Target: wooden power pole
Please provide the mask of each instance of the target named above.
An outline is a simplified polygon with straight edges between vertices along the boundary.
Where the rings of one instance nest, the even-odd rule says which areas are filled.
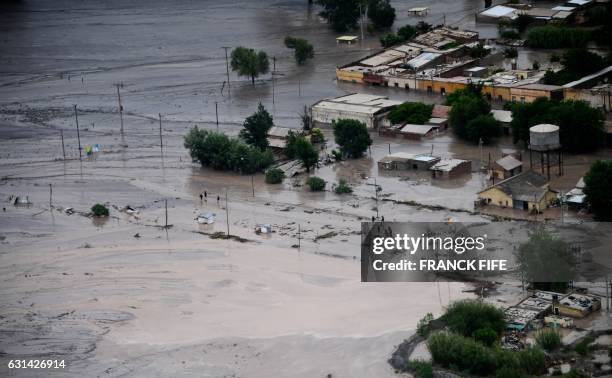
[[[80,139],[80,135],[78,119],[77,110],[77,105],[74,105],[74,109],[75,119],[77,131],[78,146],[79,154],[79,159],[82,160],[82,149]]]
[[[124,131],[123,113],[123,109],[121,101],[120,88],[120,86],[123,84],[116,84],[118,101],[118,106],[120,117],[120,130],[122,134]]]

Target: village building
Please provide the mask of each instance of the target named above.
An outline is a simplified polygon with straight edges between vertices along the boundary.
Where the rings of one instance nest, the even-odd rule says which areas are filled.
[[[437,132],[438,128],[437,126],[429,125],[406,124],[399,129],[399,133],[404,139],[417,140],[434,136]]]
[[[511,208],[534,211],[532,210],[542,211],[554,202],[557,197],[557,192],[549,188],[546,178],[532,171],[526,171],[499,182],[486,188],[477,193],[482,204]]]
[[[302,135],[303,131],[302,130],[285,127],[277,126],[273,126],[268,132],[268,139],[267,137],[269,147],[275,152],[279,153],[284,151],[286,147],[286,143],[290,132],[292,132],[298,135]]]
[[[502,180],[507,179],[518,174],[522,172],[522,162],[514,157],[513,155],[509,154],[493,162],[491,170],[491,177],[494,181],[495,179]]]
[[[432,173],[432,178],[447,179],[454,179],[467,174],[471,173],[471,161],[467,160],[455,159],[445,159],[441,160],[431,167],[429,168]]]
[[[582,192],[585,186],[583,177],[581,177],[574,188],[567,192],[564,197],[564,201],[568,206],[568,208],[575,210],[580,210],[586,206],[586,195]]]
[[[438,132],[441,132],[447,130],[448,128],[449,123],[448,118],[433,117],[429,119],[426,124],[429,125],[434,126],[436,127]]]
[[[425,171],[438,162],[441,158],[425,154],[413,154],[402,152],[398,152],[386,156],[379,161],[378,164],[379,169],[386,170],[406,170]]]
[[[553,315],[562,315],[577,318],[583,318],[596,311],[601,310],[601,302],[599,298],[590,295],[574,293],[572,293],[562,297],[557,302],[553,297]]]
[[[354,93],[335,98],[323,100],[316,103],[311,107],[311,113],[312,119],[315,123],[326,124],[330,124],[334,121],[340,119],[353,119],[364,123],[368,128],[373,129],[378,128],[391,110],[403,102],[391,100],[384,96]]]
[[[492,109],[491,114],[496,121],[502,126],[503,132],[505,135],[509,135],[511,130],[511,123],[513,118],[512,116],[512,112],[506,110]]]

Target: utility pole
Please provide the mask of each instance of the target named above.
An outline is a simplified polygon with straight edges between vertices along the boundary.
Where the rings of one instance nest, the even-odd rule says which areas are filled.
[[[162,128],[162,120],[161,115],[162,114],[158,113],[159,117],[159,129],[160,145],[160,149],[163,155],[163,145]]]
[[[564,224],[564,194],[562,190],[560,193],[560,198],[561,216],[561,223]]]
[[[165,200],[165,227],[167,230],[168,226],[168,202],[166,198]]]
[[[77,111],[77,106],[75,103],[74,107],[74,111],[76,124],[77,132],[78,145],[79,153],[79,159],[82,160],[82,149],[80,140],[80,136]]]
[[[231,98],[231,88],[230,81],[229,70],[228,51],[229,47],[225,46],[221,47],[225,50],[226,70],[228,87],[228,94]]]
[[[64,141],[63,130],[60,130],[60,132],[62,147],[63,158],[65,161],[66,157]]]
[[[50,182],[49,187],[49,206],[51,212],[52,206],[52,185]]]
[[[299,223],[298,225],[298,251],[300,251],[301,245],[301,227]]]
[[[227,230],[227,234],[228,238],[230,235],[229,220],[229,216],[228,199],[228,195],[227,188],[225,194],[226,213],[226,220]]]
[[[360,2],[359,7],[360,21],[361,39],[362,44],[364,39],[363,22],[364,19],[362,11],[362,6]]]
[[[251,175],[252,192],[252,196],[255,197],[254,182],[254,174]]]
[[[374,178],[375,197],[376,205],[376,219],[380,218],[379,217],[378,202],[378,190],[376,178]]]
[[[216,120],[217,132],[219,132],[219,125],[218,108],[218,102],[215,102],[215,106]]]
[[[277,57],[273,56],[273,73],[275,72],[276,68],[276,58]]]
[[[123,109],[121,101],[120,88],[121,85],[122,87],[122,84],[116,84],[117,89],[118,103],[118,107],[119,109],[121,129],[120,130],[122,134],[124,131],[123,113]]]
[[[388,153],[391,154],[391,150],[390,143],[388,143]]]
[[[301,97],[301,82],[299,78],[298,81],[298,96]]]
[[[607,274],[604,278],[605,278],[606,294],[606,309],[609,310],[610,308],[610,298],[609,291],[610,287],[608,279],[608,278]]]

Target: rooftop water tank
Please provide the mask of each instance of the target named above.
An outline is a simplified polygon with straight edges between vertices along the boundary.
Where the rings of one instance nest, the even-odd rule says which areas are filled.
[[[549,124],[540,124],[534,126],[530,128],[530,144],[529,148],[536,151],[549,151],[559,149],[560,147],[559,127],[555,125]]]

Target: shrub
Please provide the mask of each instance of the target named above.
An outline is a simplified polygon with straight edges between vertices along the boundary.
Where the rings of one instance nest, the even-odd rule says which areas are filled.
[[[265,182],[269,184],[278,184],[282,182],[285,177],[285,175],[284,171],[278,168],[273,168],[268,170],[267,170],[265,174]]]
[[[99,217],[109,216],[109,212],[108,208],[103,205],[98,203],[93,206],[92,205],[91,211],[94,216]]]
[[[587,336],[578,343],[576,345],[574,350],[579,354],[583,356],[587,355],[589,350],[589,345],[595,340],[591,337]]]
[[[497,342],[498,338],[498,334],[491,328],[487,326],[479,329],[474,332],[473,336],[475,340],[480,342],[487,346],[493,346]]]
[[[492,349],[486,347],[480,343],[473,340],[456,334],[445,332],[437,332],[429,336],[427,343],[428,348],[434,362],[446,368],[450,367],[454,370],[462,371],[477,375],[483,375],[487,376],[494,373],[497,365],[496,360],[496,352]]]
[[[309,186],[310,190],[313,191],[322,191],[324,190],[326,185],[326,181],[321,178],[313,176],[310,176],[306,181],[306,185]]]
[[[425,124],[431,117],[434,106],[416,102],[405,102],[391,110],[388,115],[388,119],[394,124],[404,123],[417,124]]]
[[[334,190],[336,194],[348,194],[353,192],[353,190],[344,179],[340,179]]]
[[[428,336],[431,330],[430,325],[430,324],[433,319],[433,314],[429,313],[428,313],[422,318],[421,318],[417,324],[417,334],[424,338]]]
[[[504,312],[500,309],[490,304],[477,300],[466,299],[454,302],[448,308],[446,312],[441,319],[452,331],[468,337],[472,336],[477,330],[488,327],[499,336],[505,328],[506,323],[504,317]]]
[[[494,378],[525,378],[527,377],[518,367],[501,366],[496,372],[494,376]]]
[[[558,348],[561,344],[561,337],[558,331],[550,329],[540,331],[536,334],[535,338],[537,345],[546,351],[550,352]]]
[[[431,363],[425,361],[416,360],[407,362],[407,369],[412,372],[415,378],[433,378],[433,368]]]
[[[534,347],[529,347],[525,349],[520,351],[517,354],[519,365],[524,372],[530,375],[539,375],[545,372],[546,368],[545,354],[541,349]]]
[[[500,37],[506,39],[520,39],[520,35],[517,31],[513,30],[506,30],[500,33]]]
[[[398,35],[391,33],[389,33],[379,38],[382,46],[386,48],[389,47],[399,44],[405,41],[405,39]]]

